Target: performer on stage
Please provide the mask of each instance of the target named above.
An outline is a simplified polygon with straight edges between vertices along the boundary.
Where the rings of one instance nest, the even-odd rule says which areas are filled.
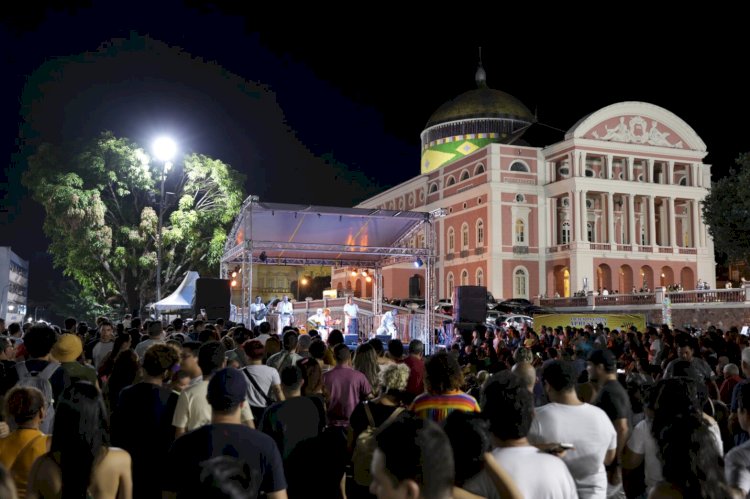
[[[250,307],[250,317],[251,329],[258,325],[262,323],[267,321],[266,316],[268,309],[262,301],[261,296],[257,296],[255,301]]]
[[[318,331],[322,340],[326,342],[329,331],[327,320],[326,316],[322,308],[317,308],[316,313],[308,318],[308,323],[310,326]]]
[[[278,303],[276,307],[276,311],[279,315],[278,318],[277,333],[282,333],[284,326],[290,326],[292,321],[293,313],[293,307],[292,303],[288,301],[288,296],[284,295],[282,300]]]
[[[346,298],[346,303],[343,308],[345,316],[346,321],[345,328],[348,334],[357,335],[359,334],[358,321],[358,306],[353,303],[352,297],[351,295]]]
[[[384,314],[380,326],[375,333],[378,335],[389,335],[393,338],[397,338],[397,330],[395,322],[395,318],[398,311],[395,309],[389,311]]]

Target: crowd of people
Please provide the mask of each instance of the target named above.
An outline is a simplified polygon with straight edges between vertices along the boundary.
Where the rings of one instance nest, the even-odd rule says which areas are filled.
[[[177,319],[168,324],[131,318],[116,324],[101,316],[93,326],[68,318],[62,328],[44,323],[0,325],[0,498],[61,498],[307,498],[600,498],[745,497],[750,491],[750,351],[747,338],[734,329],[724,332],[711,327],[699,336],[667,328],[612,330],[602,326],[494,330],[480,325],[450,347],[425,356],[423,342],[373,339],[349,349],[340,330],[329,331],[325,342],[314,329],[303,335],[290,326],[277,336],[266,321],[251,330],[240,324]]]

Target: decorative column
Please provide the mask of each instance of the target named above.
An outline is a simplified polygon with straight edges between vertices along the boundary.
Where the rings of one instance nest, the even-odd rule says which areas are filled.
[[[558,225],[557,198],[549,198],[550,206],[550,217],[549,224],[551,228],[551,237],[549,242],[549,246],[556,246],[559,244],[558,239]]]
[[[573,237],[574,242],[581,242],[580,211],[581,211],[580,204],[580,197],[577,191],[570,193],[571,218],[570,219],[574,226]]]
[[[581,201],[580,204],[581,208],[580,212],[581,228],[581,232],[582,236],[581,241],[585,242],[589,242],[587,228],[587,205],[586,201],[587,197],[587,191],[583,189],[580,193],[580,197]]]
[[[665,183],[668,185],[672,185],[674,182],[674,161],[672,160],[668,160],[667,178]]]
[[[614,222],[614,215],[613,196],[613,192],[607,192],[607,234],[610,245],[615,245]]]
[[[635,232],[635,221],[634,206],[635,196],[632,194],[628,194],[628,217],[629,243],[632,247],[636,245]]]
[[[669,222],[669,239],[671,247],[676,247],[678,246],[676,238],[676,217],[674,199],[673,197],[668,197],[668,204],[669,214],[667,219]]]
[[[699,221],[700,215],[698,205],[699,204],[697,200],[692,200],[692,208],[693,206],[692,215],[692,247],[696,249],[699,245]]]
[[[649,183],[653,183],[653,179],[654,161],[653,159],[647,159],[647,182]]]
[[[648,204],[649,230],[649,246],[656,246],[656,225],[655,202],[655,196],[651,195],[652,196],[648,196],[649,206]]]
[[[613,155],[607,155],[606,158],[606,179],[608,180],[612,180],[613,164],[612,166],[613,160]]]
[[[626,158],[627,164],[627,179],[628,181],[632,181],[634,180],[633,175],[633,168],[634,158],[630,156]]]

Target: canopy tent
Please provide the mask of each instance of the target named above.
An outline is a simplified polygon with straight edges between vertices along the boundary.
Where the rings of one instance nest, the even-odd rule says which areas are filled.
[[[417,212],[270,203],[261,203],[257,196],[249,196],[244,203],[226,242],[221,264],[221,277],[226,278],[231,268],[241,266],[243,301],[248,307],[252,301],[252,264],[353,266],[359,268],[370,268],[374,270],[374,286],[373,313],[382,314],[382,268],[407,261],[413,262],[420,258],[425,267],[425,309],[431,312],[436,299],[434,268],[434,219],[445,215],[445,209],[431,212]],[[423,340],[426,346],[432,346],[433,315],[427,312],[424,323]],[[410,246],[411,238],[421,232],[424,236],[422,246]]]
[[[192,271],[188,271],[184,279],[175,291],[171,294],[158,302],[154,303],[151,307],[160,312],[166,312],[189,309],[192,309],[192,303],[195,293],[196,280],[200,277],[198,272]]]

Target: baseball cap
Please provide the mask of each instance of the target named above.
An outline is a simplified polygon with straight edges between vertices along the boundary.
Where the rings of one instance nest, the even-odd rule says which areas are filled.
[[[209,382],[207,390],[207,399],[212,408],[219,411],[228,411],[234,409],[246,400],[247,386],[246,378],[240,370],[233,368],[225,368],[218,371],[214,374]]]
[[[613,353],[610,350],[606,349],[604,350],[593,350],[588,357],[588,361],[595,365],[603,365],[605,370],[608,372],[614,372],[616,369],[616,359]]]

